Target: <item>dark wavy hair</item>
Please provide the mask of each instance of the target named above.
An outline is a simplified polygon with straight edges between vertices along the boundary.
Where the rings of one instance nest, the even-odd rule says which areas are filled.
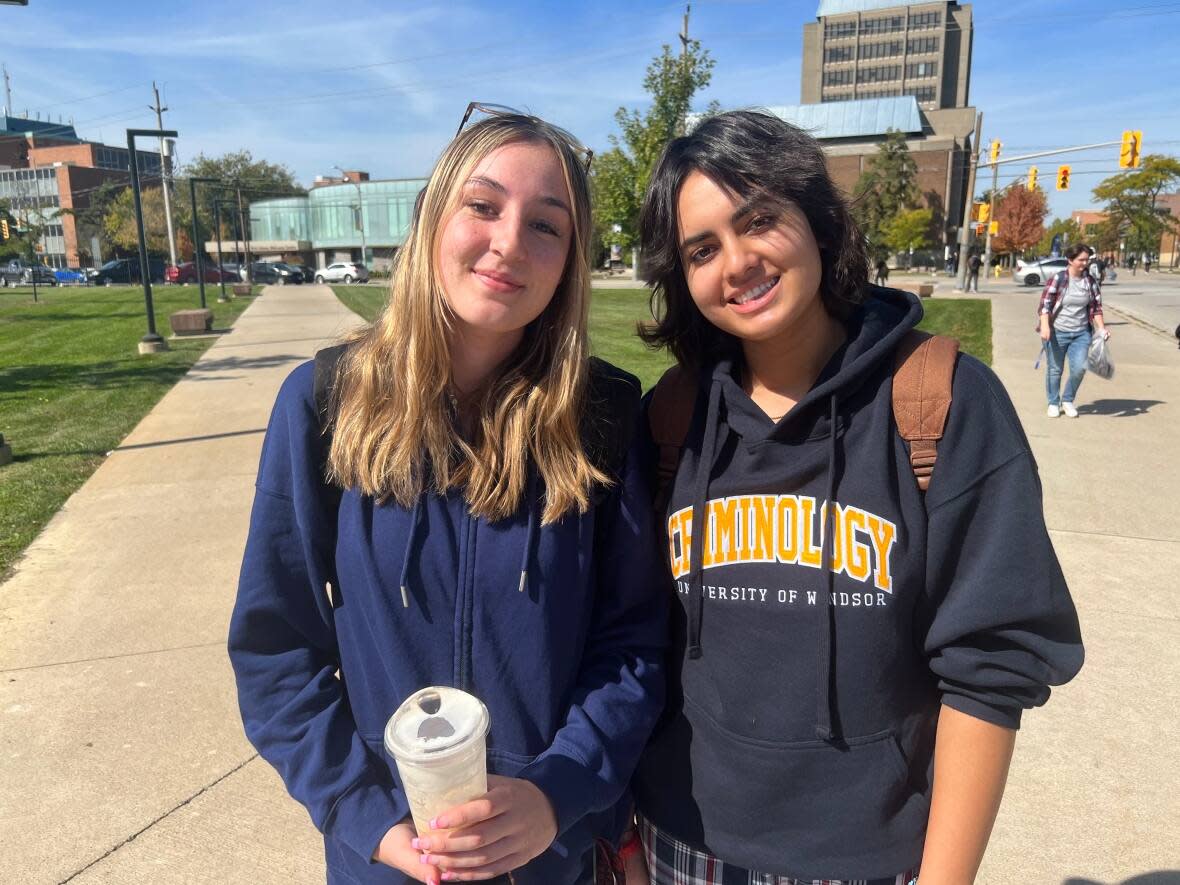
[[[741,349],[737,340],[705,320],[691,299],[681,259],[677,205],[681,185],[696,170],[742,201],[762,197],[785,209],[793,205],[803,212],[818,244],[822,267],[820,295],[826,310],[837,319],[846,319],[864,298],[870,266],[864,241],[844,198],[829,175],[821,147],[811,135],[767,112],[733,111],[708,118],[689,134],[671,141],[662,154],[649,184],[639,218],[644,277],[653,288],[651,307],[655,323],[641,326],[639,336],[652,348],[668,348],[681,365],[700,366]]]
[[[1082,243],[1078,243],[1068,247],[1063,254],[1066,259],[1071,261],[1083,252],[1086,252],[1088,257],[1095,255],[1095,250],[1087,244]]]

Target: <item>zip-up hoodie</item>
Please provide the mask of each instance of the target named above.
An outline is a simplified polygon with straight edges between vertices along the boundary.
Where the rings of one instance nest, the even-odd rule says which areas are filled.
[[[514,874],[517,885],[567,885],[588,881],[593,838],[619,836],[629,808],[625,787],[664,702],[667,606],[650,518],[650,497],[640,460],[633,450],[617,465],[617,483],[599,491],[590,510],[541,526],[542,484],[535,475],[517,515],[494,523],[472,516],[460,492],[424,495],[409,510],[346,490],[340,496],[320,479],[321,443],[313,391],[313,363],[296,368],[280,391],[265,438],[229,644],[246,734],[324,834],[329,883],[407,883],[413,880],[370,859],[386,831],[409,814],[394,763],[382,746],[385,721],[409,694],[432,683],[458,687],[477,695],[489,709],[488,772],[530,780],[544,792],[555,809],[559,834],[551,848]],[[591,381],[591,412],[629,428],[638,415],[639,397],[636,379],[595,361]]]
[[[776,425],[744,393],[737,366],[724,361],[703,372],[694,415],[664,518],[668,555],[680,605],[674,605],[669,706],[637,771],[635,789],[639,810],[670,835],[744,868],[798,878],[872,879],[894,876],[920,862],[931,794],[934,733],[940,703],[1000,726],[1018,728],[1022,710],[1045,702],[1051,686],[1075,675],[1083,658],[1076,614],[1044,524],[1037,467],[1010,401],[990,369],[965,354],[957,360],[950,413],[929,490],[920,493],[891,412],[892,371],[897,345],[923,313],[916,297],[871,286],[869,299],[847,324],[848,338],[802,400]]]

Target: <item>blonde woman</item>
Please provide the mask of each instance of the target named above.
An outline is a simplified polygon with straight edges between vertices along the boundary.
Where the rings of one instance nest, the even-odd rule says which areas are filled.
[[[299,366],[282,386],[267,433],[229,643],[246,733],[324,834],[328,882],[391,883],[500,879],[548,885],[589,881],[595,838],[617,840],[629,814],[624,788],[662,705],[665,618],[646,490],[629,443],[640,397],[636,379],[587,356],[589,202],[586,157],[570,135],[530,115],[494,111],[458,134],[437,163],[394,271],[387,308],[374,324],[338,352],[328,397],[318,398],[313,363]],[[437,817],[428,833],[415,833],[393,764],[381,747],[387,717],[410,693],[433,683],[456,686],[480,696],[490,711],[488,794]]]

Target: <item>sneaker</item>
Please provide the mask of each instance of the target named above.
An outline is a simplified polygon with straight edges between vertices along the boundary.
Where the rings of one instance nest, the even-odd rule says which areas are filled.
[[[1055,418],[1059,416],[1060,412],[1059,406],[1055,405],[1049,405],[1047,409],[1047,416],[1050,418]]]
[[[1061,408],[1065,415],[1070,418],[1077,418],[1079,414],[1072,402],[1063,402]]]

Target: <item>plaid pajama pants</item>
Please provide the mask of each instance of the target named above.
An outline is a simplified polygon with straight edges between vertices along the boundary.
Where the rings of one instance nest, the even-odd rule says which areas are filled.
[[[660,831],[644,818],[638,816],[638,828],[645,854],[651,885],[917,885],[918,870],[912,870],[888,878],[868,880],[805,880],[756,872],[726,864],[714,856],[685,844]]]

